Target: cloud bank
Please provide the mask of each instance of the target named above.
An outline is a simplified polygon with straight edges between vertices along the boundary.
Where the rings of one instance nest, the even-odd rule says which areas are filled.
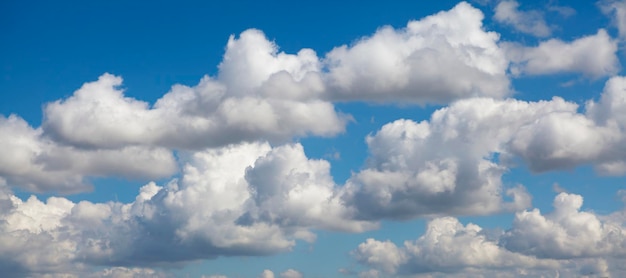
[[[153,104],[125,96],[122,77],[107,73],[87,83],[67,97],[44,105],[42,126],[33,127],[18,115],[0,116],[0,272],[16,277],[52,274],[81,277],[168,276],[157,268],[182,266],[187,262],[224,256],[263,256],[292,251],[299,241],[314,242],[318,230],[358,233],[378,228],[382,221],[430,219],[425,234],[400,246],[390,241],[366,240],[351,253],[356,261],[369,268],[359,275],[366,277],[439,273],[447,275],[489,273],[495,276],[510,270],[518,276],[606,273],[620,267],[614,260],[624,256],[624,212],[604,216],[581,210],[582,196],[562,192],[555,199],[553,212],[546,214],[532,208],[532,198],[523,185],[503,184],[502,177],[513,167],[527,167],[535,173],[564,170],[590,165],[601,175],[626,174],[626,77],[617,76],[621,65],[616,55],[618,42],[604,30],[567,42],[552,37],[533,46],[500,41],[500,35],[483,27],[484,13],[463,1],[450,10],[408,22],[404,28],[381,27],[372,34],[318,56],[313,49],[303,49],[294,54],[284,52],[260,30],[250,29],[229,38],[216,76],[204,76],[195,87],[177,84]],[[354,118],[334,105],[347,102],[364,102],[380,104],[441,105],[427,120],[397,119],[366,136],[368,158],[342,185],[334,182],[329,161],[308,158],[302,145],[294,141],[309,136],[332,137],[345,132]],[[564,74],[579,74],[592,80],[608,78],[599,99],[590,99],[582,105],[557,97],[536,102],[512,99],[511,79],[532,75]],[[88,191],[93,177],[120,177],[145,181],[133,203],[74,201],[61,197],[19,199],[13,191],[68,194]],[[551,31],[537,13],[520,11],[516,1],[502,1],[496,6],[495,19],[527,33],[546,38]],[[511,228],[501,233],[491,233],[472,223],[464,224],[456,217],[498,214],[515,213]],[[304,277],[300,272],[288,268],[279,277]],[[268,269],[261,277],[275,277]]]

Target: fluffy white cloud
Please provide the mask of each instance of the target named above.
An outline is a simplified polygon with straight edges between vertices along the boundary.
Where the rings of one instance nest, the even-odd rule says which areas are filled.
[[[546,23],[541,13],[535,10],[529,11],[519,11],[519,2],[512,0],[500,1],[495,9],[494,19],[499,22],[510,25],[518,31],[524,33],[531,34],[538,37],[546,37],[551,34],[551,30]]]
[[[34,192],[57,191],[55,192],[69,193],[88,190],[90,186],[85,182],[85,176],[120,176],[130,178],[157,178],[166,177],[174,173],[177,167],[172,152],[164,148],[145,146],[127,146],[117,149],[83,149],[59,144],[45,136],[44,132],[40,129],[33,129],[22,119],[14,115],[6,118],[0,115],[0,150],[4,155],[0,156],[0,176],[9,186],[16,187]]]
[[[464,271],[482,271],[493,269],[555,268],[559,266],[558,262],[550,260],[539,260],[530,256],[521,255],[507,250],[498,245],[497,241],[488,239],[479,226],[472,224],[462,225],[457,219],[449,217],[435,219],[429,222],[425,234],[414,241],[405,241],[403,246],[398,246],[389,241],[381,242],[371,238],[361,244],[352,253],[356,260],[363,264],[371,267],[388,275],[440,272],[452,273]]]
[[[520,128],[519,132],[510,144],[511,151],[522,157],[527,162],[531,169],[542,171],[568,168],[587,163],[593,164],[599,173],[611,175],[620,175],[626,172],[626,150],[623,146],[626,141],[624,130],[626,126],[626,115],[621,107],[626,107],[626,77],[614,77],[608,80],[599,101],[590,100],[585,105],[585,113],[581,114],[573,110],[554,113],[540,119],[532,124]]]
[[[458,101],[433,113],[430,120],[418,123],[410,120],[398,120],[384,126],[376,133],[367,138],[370,155],[365,168],[351,177],[342,192],[344,201],[355,209],[358,218],[369,219],[393,218],[404,219],[430,215],[440,215],[487,214],[499,211],[520,209],[530,205],[530,198],[522,187],[504,188],[501,182],[502,175],[520,159],[533,171],[540,172],[567,169],[590,163],[602,174],[620,175],[626,171],[626,115],[626,78],[614,77],[608,81],[600,100],[587,102],[585,113],[578,113],[578,105],[556,97],[548,101],[529,102],[510,99],[500,100],[477,98]],[[513,196],[513,202],[503,202],[503,194]]]
[[[508,168],[493,157],[495,153],[505,154],[509,153],[507,144],[522,126],[531,124],[543,117],[559,111],[576,111],[576,105],[557,98],[550,101],[528,102],[514,100],[472,99],[459,101],[434,113],[430,120],[417,123],[410,120],[399,120],[383,126],[377,133],[367,138],[370,155],[367,166],[347,182],[345,201],[355,207],[362,218],[410,218],[427,215],[464,214],[487,214],[499,211],[521,209],[530,205],[530,198],[521,187],[503,188],[501,177]],[[513,202],[503,202],[503,194],[513,198]]]
[[[294,136],[303,136],[309,134],[327,136],[342,132],[347,118],[337,113],[331,103],[310,97],[261,95],[260,89],[242,92],[235,92],[222,82],[205,76],[196,87],[177,85],[151,107],[147,103],[126,97],[119,87],[122,83],[122,78],[108,74],[103,74],[98,81],[87,83],[67,99],[48,104],[45,109],[44,130],[54,138],[63,142],[78,146],[92,148],[118,148],[131,145],[146,145],[161,146],[178,149],[193,149],[261,139],[284,141]],[[297,93],[297,87],[322,86],[308,79],[296,82],[288,73],[281,73],[278,78],[288,87],[282,89],[289,93]],[[253,30],[242,33],[241,42],[231,40],[230,47],[266,40],[262,33]],[[277,59],[282,56],[275,57],[275,49],[269,48],[268,55]],[[242,84],[247,82],[242,79],[236,84]],[[248,37],[259,37],[254,41]],[[256,46],[248,46],[251,51]],[[278,95],[278,90],[270,90]]]
[[[535,103],[501,98],[510,94],[507,70],[511,58],[513,74],[545,74],[577,71],[592,77],[612,75],[618,70],[617,44],[605,31],[570,42],[550,40],[531,48],[506,43],[507,58],[498,43],[499,35],[482,28],[483,13],[463,1],[451,10],[410,22],[404,29],[383,28],[349,46],[337,47],[320,59],[312,49],[304,49],[295,54],[284,53],[260,31],[252,29],[230,38],[217,76],[204,78],[195,86],[176,85],[153,104],[124,96],[121,77],[105,73],[97,81],[86,83],[70,97],[46,105],[43,127],[33,128],[18,116],[0,117],[0,265],[0,272],[18,276],[86,276],[94,266],[108,267],[94,276],[161,276],[152,267],[220,256],[267,255],[291,250],[298,240],[315,241],[315,229],[358,232],[376,228],[379,220],[456,215],[481,215],[529,208],[531,199],[522,186],[504,187],[500,177],[520,158],[534,171],[558,170],[591,163],[602,174],[626,174],[626,77],[611,77],[599,101],[588,101],[582,114],[577,105],[559,98]],[[575,195],[559,194],[552,214],[543,215],[537,210],[518,213],[513,227],[499,241],[488,237],[478,226],[447,217],[434,219],[423,236],[400,247],[389,241],[366,240],[354,253],[358,261],[374,268],[359,275],[371,276],[463,270],[473,274],[513,268],[519,276],[536,274],[523,268],[553,268],[560,266],[585,273],[608,273],[614,262],[601,256],[623,256],[623,213],[605,218],[579,210],[582,200]],[[436,111],[428,121],[396,120],[366,138],[370,155],[363,169],[353,175],[343,187],[333,183],[328,161],[307,158],[300,143],[277,145],[298,136],[333,136],[343,131],[350,117],[337,112],[332,101],[453,103]],[[172,175],[176,171],[175,150],[183,165],[179,178],[161,186],[151,182],[143,187],[133,203],[74,202],[55,196],[42,201],[35,197],[23,200],[14,196],[6,186],[37,192],[75,192],[88,189],[87,177],[110,176],[156,179]],[[503,20],[541,34],[511,0],[497,5]],[[279,274],[283,277],[302,277],[301,273],[291,269]],[[261,277],[274,277],[274,273],[266,269]]]
[[[105,73],[97,81],[86,83],[69,98],[46,104],[43,130],[55,139],[76,146],[90,148],[119,148],[131,145],[150,145],[181,149],[194,149],[262,139],[280,143],[295,136],[317,135],[330,136],[342,132],[349,117],[339,114],[328,100],[347,99],[397,102],[405,99],[415,102],[446,102],[456,99],[474,96],[502,97],[509,94],[509,82],[506,75],[507,61],[497,43],[499,34],[484,31],[482,27],[483,13],[463,1],[451,10],[411,22],[402,31],[386,27],[352,45],[335,48],[321,61],[312,49],[302,49],[296,54],[284,53],[259,30],[251,29],[230,38],[216,77],[205,77],[194,87],[176,85],[153,105],[123,95],[121,77]]]
[[[507,43],[502,45],[506,50],[506,54],[511,63],[510,70],[515,75],[535,75],[565,73],[581,73],[592,78],[596,78],[613,75],[617,73],[620,67],[619,61],[616,55],[617,49],[617,41],[611,38],[604,29],[600,29],[596,34],[583,37],[570,42],[565,42],[558,39],[552,39],[541,42],[537,47],[528,47],[513,43]]]
[[[517,213],[511,229],[502,238],[503,244],[508,250],[544,258],[566,259],[582,257],[613,257],[626,255],[626,230],[623,223],[611,221],[610,219],[604,220],[590,212],[580,211],[583,201],[582,196],[573,194],[561,193],[553,200],[554,211],[546,215],[542,215],[538,209]]]
[[[420,103],[431,102],[443,103],[451,100],[473,96],[503,97],[509,94],[509,81],[506,75],[507,62],[502,51],[497,44],[499,37],[497,33],[484,31],[482,26],[483,12],[462,1],[452,9],[408,23],[406,28],[399,30],[388,27],[383,27],[370,37],[363,38],[351,46],[342,46],[334,49],[326,55],[325,62],[329,72],[327,78],[330,87],[333,93],[338,94],[334,98],[354,100],[369,100],[385,102],[411,101]]]
[[[504,232],[498,231],[485,231],[479,226],[472,224],[463,225],[456,218],[448,217],[436,218],[428,222],[425,233],[417,239],[405,241],[401,247],[390,241],[379,241],[371,238],[362,243],[351,253],[356,261],[371,268],[361,273],[361,277],[403,277],[416,274],[428,277],[442,275],[448,277],[557,277],[561,276],[620,277],[626,273],[622,263],[626,248],[626,212],[622,210],[606,215],[598,215],[591,212],[581,211],[582,197],[574,194],[560,193],[554,198],[554,211],[543,216],[538,209],[516,213],[511,229]]]
[[[327,229],[355,232],[376,228],[376,223],[352,220],[351,211],[340,202],[330,176],[328,161],[307,159],[300,144],[291,144],[272,148],[266,143],[243,143],[226,147],[181,155],[187,162],[179,180],[173,180],[163,187],[150,183],[144,186],[134,202],[126,204],[113,202],[103,203],[81,202],[75,203],[63,198],[51,197],[45,203],[33,196],[24,202],[4,188],[0,200],[0,247],[4,252],[0,256],[0,268],[17,275],[43,273],[82,273],[92,265],[133,266],[160,265],[219,256],[240,255],[266,255],[290,250],[297,240],[315,241],[314,229]],[[292,270],[284,275],[296,275]]]
[[[207,147],[217,147],[235,143],[267,140],[273,143],[286,141],[294,137],[311,135],[332,136],[342,132],[350,118],[336,111],[331,100],[356,100],[430,102],[443,102],[474,96],[502,97],[509,93],[509,83],[506,73],[508,63],[497,43],[499,34],[483,31],[481,11],[464,2],[449,10],[410,23],[402,31],[386,27],[352,45],[335,48],[321,61],[312,49],[304,49],[295,54],[284,53],[260,31],[251,29],[229,39],[217,76],[204,78],[195,86],[174,85],[171,90],[153,104],[124,96],[121,77],[105,73],[96,81],[86,83],[70,97],[46,104],[43,127],[34,129],[15,119],[4,120],[0,139],[16,159],[0,159],[0,176],[11,185],[38,192],[55,190],[67,192],[86,190],[83,180],[85,176],[165,177],[175,172],[171,150],[200,150]],[[463,161],[441,157],[421,165],[419,182],[438,185],[422,189],[436,193],[450,191],[457,171],[463,172]],[[482,163],[478,171],[494,173],[498,171],[492,165]],[[368,180],[375,178],[376,174],[363,172],[362,178]],[[12,135],[18,132],[24,135],[19,137]]]
[[[585,114],[578,113],[578,105],[557,98],[547,101],[532,102],[478,98],[459,101],[434,113],[429,121],[418,123],[408,120],[399,120],[388,124],[367,139],[370,155],[365,168],[356,174],[342,188],[333,183],[328,161],[307,159],[300,144],[288,144],[272,148],[268,143],[245,143],[179,154],[186,163],[180,178],[161,187],[151,183],[143,187],[135,202],[129,204],[113,203],[71,202],[63,198],[52,197],[44,203],[33,197],[25,202],[6,192],[0,203],[3,208],[1,234],[4,253],[0,265],[14,273],[32,273],[80,271],[89,265],[153,265],[226,255],[262,255],[287,251],[299,240],[315,240],[314,228],[357,232],[375,228],[377,219],[404,219],[432,215],[455,214],[486,214],[529,207],[530,199],[522,187],[504,188],[500,180],[510,160],[520,156],[536,171],[554,170],[586,163],[617,163],[625,159],[618,147],[625,137],[620,133],[626,123],[622,108],[626,85],[625,78],[617,77],[609,80],[601,99],[587,103]],[[22,137],[10,137],[15,160],[0,160],[5,164],[20,161],[21,143],[31,149],[47,139],[17,118],[7,118],[3,126],[15,129]],[[367,256],[367,261],[384,272],[398,271],[410,255],[405,250],[386,257]],[[390,243],[372,242],[363,252],[379,249],[388,250]],[[480,263],[460,260],[460,264],[470,268]],[[504,201],[503,194],[512,196],[513,201]],[[463,227],[464,234],[472,230],[473,226]],[[540,214],[529,213],[535,219],[541,219]],[[88,149],[71,149],[84,152],[97,151]],[[522,245],[508,245],[513,250]],[[548,145],[551,152],[543,151]],[[46,248],[39,248],[46,241]]]

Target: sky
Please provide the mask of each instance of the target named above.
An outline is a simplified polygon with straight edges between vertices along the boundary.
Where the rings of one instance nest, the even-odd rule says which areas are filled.
[[[113,1],[1,1],[0,9],[0,273],[8,277],[364,277],[626,277],[626,71],[626,1],[486,0],[458,1],[149,1]]]

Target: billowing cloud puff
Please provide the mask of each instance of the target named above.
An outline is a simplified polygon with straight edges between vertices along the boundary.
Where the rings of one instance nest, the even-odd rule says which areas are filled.
[[[314,241],[315,237],[311,229],[325,229],[357,232],[376,227],[376,223],[352,220],[351,211],[341,203],[329,173],[329,164],[325,161],[307,159],[299,143],[272,148],[266,143],[245,143],[188,154],[181,178],[161,187],[151,182],[143,187],[134,202],[126,204],[114,202],[96,203],[85,201],[75,203],[63,198],[51,197],[44,203],[34,196],[24,202],[4,189],[0,203],[0,248],[4,251],[0,256],[0,268],[16,274],[57,273],[81,273],[91,265],[118,266],[147,266],[232,255],[266,255],[290,250],[297,240]],[[285,275],[296,277],[292,271]]]
[[[621,276],[625,273],[621,261],[624,255],[626,234],[623,210],[604,216],[579,210],[582,205],[582,197],[574,194],[561,193],[554,198],[554,211],[543,216],[538,209],[516,213],[511,229],[504,232],[494,231],[486,231],[474,224],[463,225],[457,219],[450,217],[435,218],[428,223],[425,233],[416,240],[405,241],[401,247],[390,241],[380,241],[371,238],[362,243],[351,253],[356,261],[371,268],[361,273],[362,277],[393,277],[414,274],[431,274],[443,273],[447,276],[458,277],[479,277],[483,275],[490,277],[587,276]]]
[[[405,241],[403,246],[399,246],[389,241],[379,241],[370,238],[366,242],[362,243],[352,253],[357,261],[389,275],[437,272],[444,272],[453,273],[467,270],[471,272],[476,270],[481,271],[505,268],[509,269],[542,268],[558,268],[558,262],[549,260],[539,260],[530,256],[514,253],[503,248],[495,241],[488,239],[479,226],[472,224],[462,225],[457,219],[448,217],[434,219],[428,223],[425,234],[414,241]]]
[[[626,136],[624,132],[626,125],[626,117],[621,107],[626,107],[626,79],[622,77],[613,77],[607,81],[603,92],[598,102],[591,100],[585,103],[585,114],[576,113],[575,110],[553,113],[529,125],[521,127],[517,134],[510,143],[510,150],[526,160],[531,169],[538,171],[556,170],[562,168],[569,168],[588,163],[593,164],[599,173],[611,175],[619,175],[626,172],[626,150],[623,146],[626,141]]]
[[[55,139],[76,146],[90,148],[119,148],[124,146],[143,144],[180,149],[195,149],[211,146],[218,146],[245,141],[266,140],[282,142],[294,137],[307,135],[330,136],[343,131],[348,118],[337,112],[329,101],[341,99],[386,101],[395,102],[405,99],[420,103],[433,102],[442,103],[461,98],[476,96],[502,97],[509,94],[509,83],[506,75],[507,61],[497,45],[498,34],[482,30],[483,13],[463,2],[451,10],[409,23],[405,29],[397,31],[387,27],[349,47],[345,46],[335,48],[321,61],[312,49],[302,49],[296,54],[284,53],[259,30],[249,29],[237,38],[231,35],[217,77],[205,77],[194,87],[176,85],[153,105],[123,95],[121,77],[105,73],[97,81],[86,83],[69,98],[46,104],[43,129]]]
[[[530,204],[530,199],[521,187],[503,188],[500,177],[520,158],[532,170],[538,172],[572,168],[580,165],[591,164],[602,174],[623,174],[626,170],[626,133],[626,117],[621,106],[626,106],[626,78],[616,77],[609,80],[600,100],[587,102],[585,114],[578,112],[578,105],[556,97],[549,101],[528,102],[510,99],[502,100],[476,98],[458,101],[433,113],[430,121],[415,122],[410,120],[398,120],[384,126],[376,133],[367,138],[370,155],[365,168],[351,177],[344,190],[344,200],[356,209],[357,214],[364,219],[396,218],[405,219],[428,215],[488,214],[503,210],[521,209]],[[504,193],[513,197],[513,202],[507,203],[501,198]]]
[[[217,76],[206,76],[195,86],[175,85],[153,104],[125,96],[120,76],[105,74],[83,86],[68,97],[45,105],[43,126],[35,128],[16,115],[0,118],[0,272],[18,276],[153,276],[162,275],[152,267],[179,265],[189,261],[226,256],[268,255],[291,250],[298,241],[314,242],[317,229],[360,233],[377,227],[380,220],[434,217],[423,236],[399,246],[389,241],[366,240],[353,254],[358,261],[374,268],[361,273],[361,277],[438,272],[494,273],[500,269],[515,269],[520,277],[559,267],[605,274],[614,265],[611,256],[624,256],[623,213],[604,218],[580,210],[582,199],[578,195],[559,194],[553,214],[543,215],[537,210],[519,212],[511,229],[494,240],[475,224],[464,225],[450,215],[483,215],[529,208],[531,197],[522,186],[504,186],[500,178],[520,160],[535,172],[565,169],[591,163],[601,174],[626,174],[626,77],[611,77],[600,99],[587,101],[582,114],[577,104],[558,98],[533,102],[503,98],[511,93],[507,72],[529,75],[568,72],[582,73],[593,78],[614,75],[618,70],[617,43],[604,31],[569,42],[552,39],[533,47],[499,43],[499,34],[483,30],[483,13],[463,1],[452,9],[408,23],[404,29],[385,27],[349,45],[337,47],[319,58],[314,50],[303,49],[294,54],[284,53],[259,30],[251,29],[229,39]],[[343,132],[351,118],[335,109],[334,102],[353,101],[451,104],[436,111],[428,121],[395,120],[366,138],[370,154],[362,169],[353,174],[343,186],[334,183],[328,161],[307,158],[301,144],[284,142],[303,136],[333,136]],[[183,165],[178,177],[160,185],[152,181],[141,188],[133,203],[74,201],[59,197],[19,199],[9,188],[38,192],[69,193],[88,190],[89,177],[165,178],[177,172],[177,165]],[[498,4],[503,20],[541,35],[541,26],[527,25],[529,14],[518,11],[513,0]],[[302,277],[301,273],[291,269],[281,273],[280,277]],[[262,277],[275,277],[268,269]],[[93,274],[94,265],[103,270]]]
[[[169,92],[152,104],[125,96],[122,87],[122,78],[109,74],[101,75],[97,81],[86,83],[70,97],[47,104],[44,110],[44,121],[41,128],[32,128],[12,116],[2,121],[0,139],[6,143],[1,147],[14,154],[15,159],[0,159],[0,175],[9,185],[36,192],[53,191],[73,192],[88,190],[83,178],[94,176],[113,176],[159,178],[168,176],[175,172],[172,151],[199,150],[244,142],[267,141],[274,144],[281,144],[295,137],[310,136],[332,136],[344,131],[351,117],[336,111],[332,101],[374,101],[385,102],[442,103],[475,96],[500,98],[510,94],[507,72],[508,61],[498,44],[498,34],[483,30],[481,11],[464,2],[449,10],[411,22],[403,29],[383,28],[349,46],[337,47],[320,59],[312,49],[303,49],[295,54],[284,53],[259,30],[251,29],[229,39],[216,77],[206,76],[195,86],[174,85]],[[529,74],[540,74],[561,71],[580,71],[593,76],[613,74],[618,64],[614,54],[617,45],[601,30],[596,34],[568,43],[553,40],[542,43],[537,48],[507,47],[518,70]],[[433,193],[451,192],[453,179],[464,178],[458,175],[479,175],[484,178],[481,184],[490,183],[500,175],[501,169],[487,160],[476,164],[479,168],[467,172],[465,166],[470,161],[443,156],[422,161],[419,182],[432,184],[421,189]],[[515,142],[515,148],[524,157],[534,161],[540,159],[523,150],[535,148],[532,130]],[[555,120],[541,122],[548,128],[562,116],[591,131],[597,131],[584,118],[569,119],[567,115],[555,116]],[[618,158],[603,164],[604,171],[614,173],[626,168]],[[376,172],[362,171],[360,183],[366,184],[376,179]],[[604,142],[605,135],[590,135],[583,144],[592,145]],[[579,158],[584,160],[595,155],[592,149]],[[566,55],[567,59],[551,59],[554,55]],[[393,179],[405,179],[406,172]]]
[[[499,22],[510,25],[518,31],[524,33],[531,34],[538,37],[546,37],[551,34],[551,30],[546,23],[542,14],[538,11],[533,10],[531,11],[519,11],[519,2],[512,0],[500,1],[495,8],[494,19]]]
[[[544,258],[566,259],[584,257],[613,257],[626,255],[626,230],[623,223],[608,221],[603,221],[593,213],[580,211],[583,201],[580,195],[561,193],[553,200],[554,211],[546,215],[542,215],[538,209],[517,213],[511,229],[502,238],[503,243],[506,248],[512,251]]]
[[[508,58],[512,63],[510,69],[514,75],[538,75],[564,73],[581,73],[592,78],[615,75],[619,71],[620,65],[619,60],[616,55],[617,49],[617,41],[611,38],[604,29],[600,29],[595,35],[590,35],[582,37],[570,42],[565,42],[558,39],[552,39],[541,42],[537,47],[528,47],[513,43],[506,43],[504,46]]]
[[[429,121],[416,122],[409,120],[399,120],[385,125],[375,134],[367,138],[370,154],[366,168],[353,176],[348,182],[345,198],[346,202],[356,207],[362,218],[410,218],[427,215],[464,214],[488,214],[503,210],[512,210],[524,208],[530,205],[530,198],[522,187],[502,188],[501,177],[508,169],[492,157],[497,153],[508,153],[507,144],[515,135],[521,126],[532,124],[538,119],[559,111],[576,111],[576,105],[556,98],[550,101],[528,102],[514,100],[472,99],[460,101],[435,112]],[[505,194],[513,197],[513,202],[507,203],[502,201]]]
[[[406,28],[398,30],[388,27],[384,27],[371,36],[363,38],[352,45],[337,47],[327,54],[325,60],[329,72],[327,76],[329,86],[338,99],[358,100],[389,101],[395,102],[406,101],[423,103],[428,102],[444,103],[456,99],[474,96],[502,97],[509,94],[509,81],[506,75],[507,62],[502,51],[497,44],[499,37],[497,33],[484,31],[482,27],[483,13],[462,1],[450,11],[441,12],[407,24]]]
[[[3,154],[0,158],[0,179],[10,186],[18,187],[33,192],[57,191],[63,193],[69,193],[88,190],[89,186],[85,180],[85,176],[119,176],[129,178],[157,178],[166,177],[174,173],[177,167],[172,152],[162,147],[142,146],[127,146],[116,149],[83,149],[59,144],[47,138],[41,129],[34,129],[18,116],[12,115],[7,118],[0,115],[0,150]]]
[[[275,98],[259,95],[258,91],[237,95],[229,91],[225,85],[206,76],[195,88],[177,85],[150,108],[147,103],[125,97],[119,87],[122,81],[121,77],[105,74],[96,81],[87,83],[68,99],[48,104],[45,109],[44,130],[54,138],[68,144],[90,148],[118,148],[130,145],[153,145],[179,149],[191,149],[264,139],[284,141],[294,136],[301,136],[309,134],[320,135],[333,135],[344,130],[346,118],[336,113],[332,104],[318,99],[303,99],[283,97]],[[242,37],[259,36],[265,41],[264,35],[250,31]]]

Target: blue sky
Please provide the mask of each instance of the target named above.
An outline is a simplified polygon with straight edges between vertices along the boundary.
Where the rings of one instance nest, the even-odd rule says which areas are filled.
[[[304,4],[291,1],[167,2],[88,1],[34,2],[4,1],[0,6],[0,208],[0,272],[13,277],[328,277],[620,277],[626,275],[622,261],[626,253],[626,190],[626,78],[623,71],[626,30],[626,1],[496,1],[318,1]]]

